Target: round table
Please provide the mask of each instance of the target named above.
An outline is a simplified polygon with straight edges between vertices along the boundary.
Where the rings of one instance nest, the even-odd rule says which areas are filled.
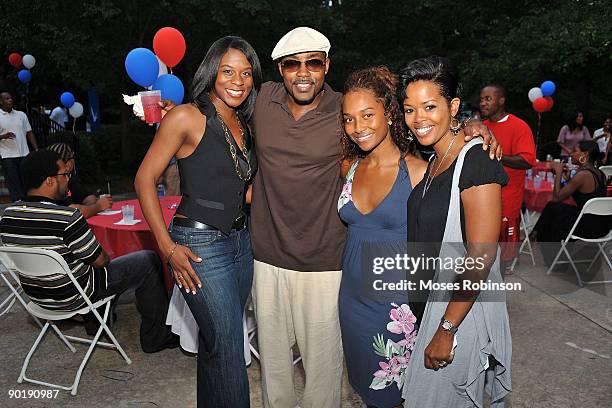
[[[553,193],[553,184],[546,181],[547,180],[542,180],[540,187],[536,188],[534,185],[533,180],[526,180],[527,183],[525,188],[524,199],[524,203],[528,210],[541,213],[548,202],[551,201]],[[575,205],[575,201],[569,196],[564,202],[570,204]]]
[[[154,250],[163,260],[163,255],[159,249],[147,222],[144,218],[138,200],[134,200],[118,201],[113,203],[112,210],[120,210],[123,205],[134,205],[134,219],[142,220],[137,224],[133,225],[116,225],[115,223],[119,221],[123,218],[121,213],[110,215],[98,215],[88,218],[87,221],[97,239],[111,259],[133,252],[141,250]],[[180,196],[168,196],[159,198],[166,226],[169,226],[181,198]],[[164,264],[164,279],[167,289],[170,289],[174,283],[167,270]]]

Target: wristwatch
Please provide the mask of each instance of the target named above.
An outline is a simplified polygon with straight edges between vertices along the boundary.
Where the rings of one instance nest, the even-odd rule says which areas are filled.
[[[441,319],[440,325],[443,330],[448,331],[454,335],[457,332],[458,328],[459,327],[454,326],[453,323],[443,317]]]

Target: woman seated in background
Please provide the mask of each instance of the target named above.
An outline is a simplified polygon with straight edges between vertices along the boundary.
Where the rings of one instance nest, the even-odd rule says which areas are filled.
[[[572,153],[574,148],[578,142],[591,139],[590,133],[586,126],[584,126],[584,116],[582,112],[578,112],[571,116],[566,125],[561,128],[557,141],[557,142],[561,148],[561,158],[567,158]]]
[[[557,162],[552,162],[552,170],[555,174],[555,178],[552,199],[544,209],[531,234],[532,239],[542,242],[558,243],[566,238],[586,202],[592,198],[599,197],[605,197],[607,188],[605,175],[596,166],[596,162],[599,156],[599,148],[597,142],[590,140],[578,142],[571,155],[572,164],[579,166],[577,173],[569,180],[565,186],[561,187],[561,178],[568,178],[568,172],[563,163]],[[596,238],[606,235],[610,229],[610,218],[592,215],[586,215],[581,221],[576,231],[577,235],[588,238]],[[546,263],[550,264],[556,254],[555,246],[547,246],[542,248]],[[572,197],[576,202],[576,206],[564,203],[568,197]]]

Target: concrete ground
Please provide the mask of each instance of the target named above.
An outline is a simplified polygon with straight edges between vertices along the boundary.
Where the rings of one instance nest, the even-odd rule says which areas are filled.
[[[547,277],[544,267],[532,267],[525,256],[508,281],[521,283],[522,290],[508,293],[508,304],[513,336],[513,391],[507,399],[507,407],[611,407],[612,394],[612,284],[578,287],[573,273],[556,273]],[[22,363],[38,332],[38,328],[19,305],[15,305],[10,312],[0,318],[0,407],[194,407],[196,398],[195,385],[196,359],[176,349],[147,355],[140,350],[137,332],[139,317],[133,304],[122,304],[118,306],[119,319],[113,330],[133,362],[128,366],[115,351],[104,349],[95,351],[83,374],[77,397],[61,390],[55,398],[10,398],[11,392],[32,393],[46,388],[32,384],[17,384],[17,379]],[[71,381],[86,348],[78,344],[76,356],[69,352],[54,334],[49,334],[33,358],[29,375],[40,376],[66,383]],[[251,407],[261,407],[260,374],[256,360],[248,370],[251,389]],[[345,377],[343,384],[343,407],[362,407],[360,400],[348,384]],[[67,333],[81,335],[85,332],[79,324],[65,324],[60,328]],[[296,384],[299,391],[303,388],[304,373],[299,363],[296,372]],[[0,300],[6,295],[6,287],[0,287]]]

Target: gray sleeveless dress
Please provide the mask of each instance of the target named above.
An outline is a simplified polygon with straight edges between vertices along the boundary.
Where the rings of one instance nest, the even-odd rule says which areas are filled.
[[[436,371],[424,368],[424,350],[428,345],[437,329],[450,297],[450,292],[431,291],[425,309],[413,353],[405,375],[402,395],[405,400],[404,408],[443,408],[482,407],[485,389],[491,397],[491,407],[499,408],[504,406],[504,397],[511,391],[511,358],[512,348],[509,322],[504,295],[497,291],[495,293],[483,291],[459,327],[456,337],[457,343],[452,364]],[[463,167],[465,154],[469,149],[482,141],[476,140],[465,145],[457,158],[452,179],[449,208],[444,232],[443,243],[464,243],[461,222],[461,210],[459,181]],[[448,245],[442,244],[440,252],[440,258],[450,257],[455,258],[463,257],[466,252],[464,245]],[[434,282],[454,282],[457,276],[454,270],[439,268],[435,273]],[[493,282],[503,282],[500,271],[498,250],[497,258],[490,271],[487,279]],[[422,193],[422,189],[415,188],[413,195]],[[471,162],[467,165],[476,165]]]

